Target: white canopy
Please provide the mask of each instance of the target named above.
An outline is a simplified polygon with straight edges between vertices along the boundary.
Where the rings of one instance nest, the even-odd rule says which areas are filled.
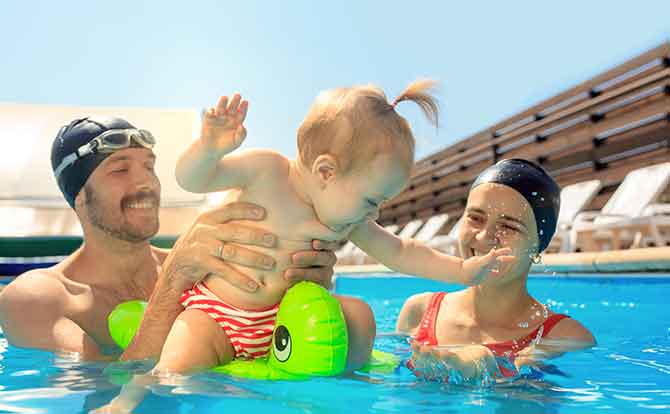
[[[81,234],[76,217],[65,201],[56,183],[50,164],[50,153],[53,140],[60,127],[77,118],[94,115],[123,117],[139,128],[150,130],[158,141],[154,150],[157,156],[156,171],[162,185],[162,191],[161,234],[174,234],[181,231],[189,225],[197,212],[205,206],[206,196],[186,192],[179,187],[174,177],[174,168],[180,153],[198,133],[200,125],[199,114],[195,109],[166,109],[119,107],[97,107],[15,104],[0,103],[0,142],[3,146],[0,151],[0,236],[49,235]]]

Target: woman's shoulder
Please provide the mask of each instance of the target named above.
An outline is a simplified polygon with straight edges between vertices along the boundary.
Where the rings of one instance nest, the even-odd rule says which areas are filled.
[[[416,327],[418,327],[425,312],[435,292],[424,292],[410,296],[404,303],[401,309],[396,325],[396,329],[398,332],[409,333],[413,333]]]
[[[580,344],[580,347],[590,347],[596,344],[595,338],[588,328],[578,321],[570,317],[563,317],[553,326],[551,330],[546,336],[547,339],[562,340],[569,340]],[[553,314],[550,316],[556,318],[558,314]]]

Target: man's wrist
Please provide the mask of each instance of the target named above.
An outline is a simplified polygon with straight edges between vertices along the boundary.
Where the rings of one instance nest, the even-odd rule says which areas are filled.
[[[157,281],[148,303],[165,311],[174,310],[181,311],[181,306],[179,301],[184,290],[176,282],[161,278]]]

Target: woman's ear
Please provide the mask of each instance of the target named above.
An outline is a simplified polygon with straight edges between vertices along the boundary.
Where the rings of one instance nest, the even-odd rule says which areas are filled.
[[[327,154],[323,154],[318,156],[315,160],[312,165],[312,174],[317,177],[319,184],[322,189],[336,178],[338,173],[338,169],[337,160],[331,155]]]

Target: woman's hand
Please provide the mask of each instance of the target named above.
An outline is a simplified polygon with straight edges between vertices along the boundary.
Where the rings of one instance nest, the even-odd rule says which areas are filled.
[[[422,345],[415,342],[411,345],[414,352],[412,358],[417,369],[426,379],[433,380],[437,379],[446,380],[450,374],[457,373],[466,381],[477,381],[486,378],[493,378],[501,376],[495,357],[489,349],[482,345],[472,345],[457,347],[435,346]]]

